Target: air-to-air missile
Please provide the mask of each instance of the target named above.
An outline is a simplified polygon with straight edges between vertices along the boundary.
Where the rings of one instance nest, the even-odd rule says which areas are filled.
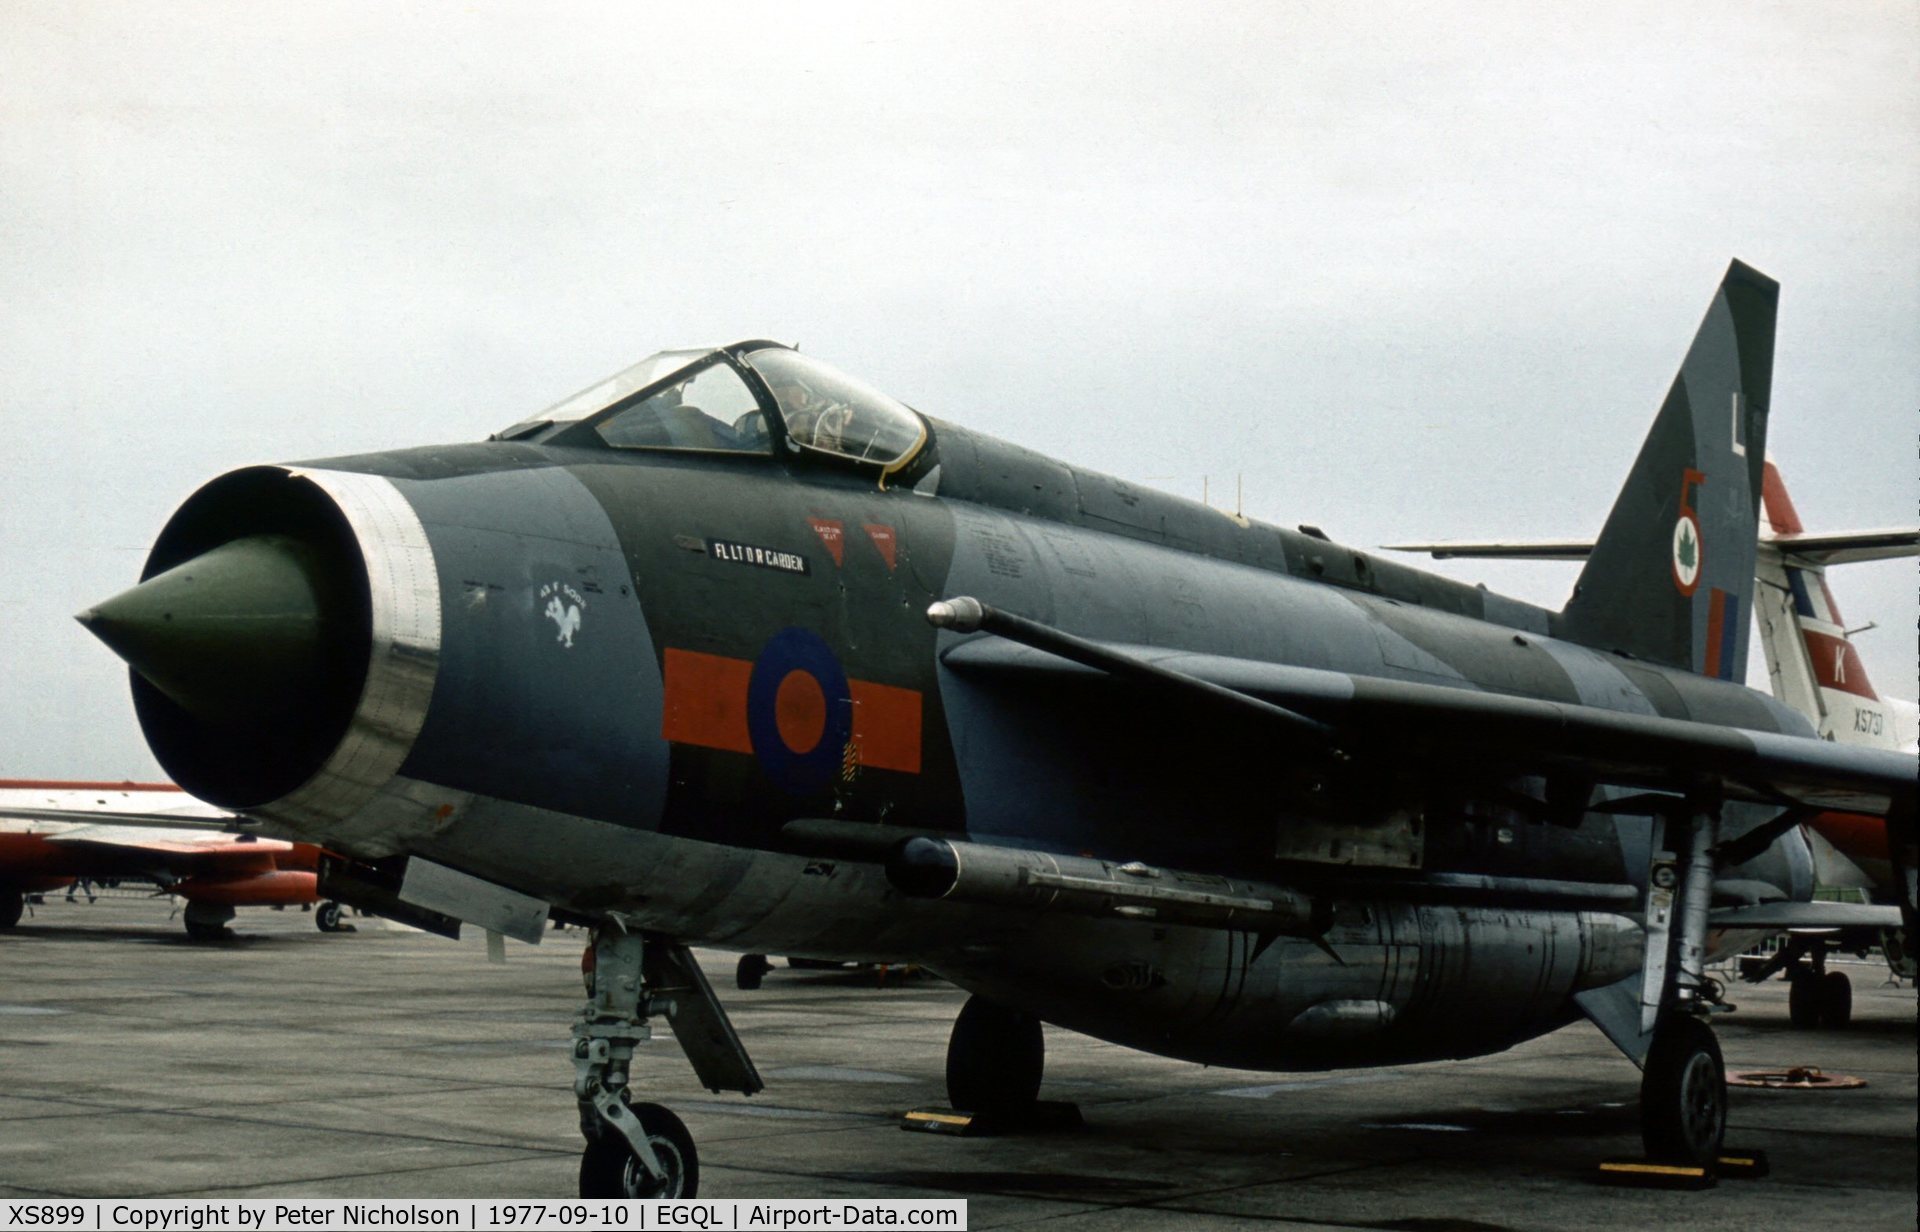
[[[1709,951],[1750,931],[1821,921],[1800,821],[1813,809],[1885,818],[1913,900],[1915,767],[1911,756],[1822,743],[1790,709],[1743,686],[1778,285],[1737,262],[1728,270],[1565,608],[1547,609],[1084,470],[927,416],[793,349],[763,341],[657,355],[484,441],[233,471],[194,493],[161,531],[138,585],[80,617],[129,663],[137,716],[158,760],[185,789],[272,832],[345,854],[322,869],[322,892],[350,903],[431,913],[534,941],[551,914],[592,926],[593,991],[574,1028],[584,1195],[693,1194],[696,1150],[672,1112],[634,1099],[633,1050],[664,1011],[705,1086],[752,1093],[762,1082],[686,946],[924,964],[972,993],[949,1044],[948,1094],[963,1112],[1015,1120],[1038,1099],[1044,1022],[1191,1062],[1283,1071],[1491,1054],[1586,1016],[1641,1065],[1644,1138],[1656,1158],[1710,1164],[1726,1120]]]

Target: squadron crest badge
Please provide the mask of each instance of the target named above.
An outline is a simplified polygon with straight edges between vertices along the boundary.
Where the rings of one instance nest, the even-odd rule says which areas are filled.
[[[557,581],[543,585],[538,596],[546,601],[543,615],[556,625],[556,639],[564,649],[572,649],[575,636],[581,627],[586,604],[584,597],[572,586]]]

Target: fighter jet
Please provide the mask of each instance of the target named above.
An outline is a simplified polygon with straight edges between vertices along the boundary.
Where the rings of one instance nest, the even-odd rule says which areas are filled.
[[[704,1086],[752,1094],[763,1084],[686,945],[923,964],[971,992],[949,1042],[947,1090],[956,1109],[1017,1123],[1043,1082],[1042,1021],[1171,1058],[1275,1071],[1491,1054],[1588,1016],[1644,1070],[1640,1108],[1650,1154],[1711,1166],[1725,1131],[1723,1065],[1709,1022],[1722,997],[1705,966],[1724,941],[1819,914],[1800,820],[1825,808],[1886,819],[1913,912],[1915,762],[1892,752],[1825,744],[1792,709],[1743,686],[1778,286],[1737,261],[1728,269],[1567,606],[1555,612],[1069,465],[927,415],[794,349],[763,341],[660,353],[484,441],[235,470],[195,492],[161,530],[138,585],[78,618],[128,662],[136,714],[159,763],[193,794],[352,859],[322,866],[322,886],[345,901],[408,903],[532,941],[550,915],[591,926],[591,994],[573,1029],[583,1196],[695,1194],[698,1154],[677,1116],[638,1097],[634,1052],[664,1013]]]

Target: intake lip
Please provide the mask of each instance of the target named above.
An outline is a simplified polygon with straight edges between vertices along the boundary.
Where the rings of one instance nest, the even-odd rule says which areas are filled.
[[[436,674],[440,641],[438,581],[424,526],[395,484],[385,478],[351,472],[271,466],[234,471],[207,484],[183,504],[159,535],[140,584],[77,617],[129,663],[136,712],[152,751],[176,783],[206,801],[301,830],[321,830],[361,808],[397,773],[424,721]]]

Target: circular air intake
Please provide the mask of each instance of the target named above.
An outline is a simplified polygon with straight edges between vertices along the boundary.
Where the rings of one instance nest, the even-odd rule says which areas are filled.
[[[129,663],[136,713],[153,753],[173,780],[195,796],[223,807],[243,810],[287,797],[321,770],[347,733],[366,682],[373,637],[367,566],[356,536],[338,504],[316,484],[278,467],[231,472],[196,491],[165,526],[135,587],[83,613],[78,619]]]

